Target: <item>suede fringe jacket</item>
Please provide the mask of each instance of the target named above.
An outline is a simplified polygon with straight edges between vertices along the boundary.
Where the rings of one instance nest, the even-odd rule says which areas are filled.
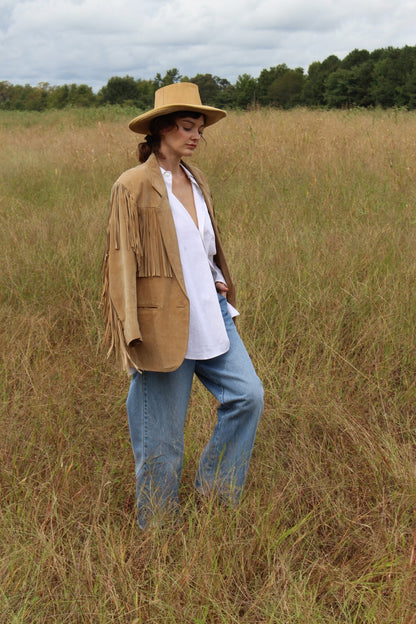
[[[189,329],[189,303],[185,287],[175,227],[165,184],[156,157],[152,154],[146,162],[126,171],[121,175],[112,188],[106,247],[103,263],[103,285],[102,300],[105,324],[105,341],[109,347],[108,356],[113,350],[125,370],[133,369],[167,372],[177,369],[184,360],[187,348]],[[199,170],[184,164],[194,176],[204,196],[212,223],[216,241],[216,252],[215,261],[222,272],[229,288],[228,301],[235,306],[235,291],[225,259],[215,218],[212,197],[205,179]]]

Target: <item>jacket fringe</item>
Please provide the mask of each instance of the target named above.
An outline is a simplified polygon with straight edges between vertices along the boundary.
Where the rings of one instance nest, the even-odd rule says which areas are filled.
[[[174,275],[164,244],[156,212],[154,208],[145,208],[140,211],[139,220],[139,237],[141,242],[142,252],[141,261],[138,265],[138,269],[139,277],[173,277]]]
[[[112,212],[114,215],[114,245],[116,250],[120,249],[120,212],[123,212],[125,216],[127,235],[127,243],[134,252],[138,265],[141,261],[142,255],[142,250],[141,241],[139,233],[138,216],[138,212],[134,200],[127,189],[123,186],[119,184],[113,187],[110,202],[110,220]]]
[[[104,334],[103,343],[108,346],[107,357],[108,359],[114,350],[116,359],[120,361],[121,368],[127,371],[131,368],[139,370],[137,366],[134,362],[131,357],[126,343],[122,324],[117,314],[115,307],[112,302],[109,291],[108,266],[108,253],[106,253],[103,262],[103,286],[101,300],[101,305],[103,309],[104,323]]]
[[[120,211],[124,212],[126,216],[127,241],[130,248],[135,252],[139,277],[173,277],[174,275],[164,244],[155,208],[145,207],[138,209],[134,200],[126,188],[121,185],[116,185],[113,189],[111,197],[111,203],[115,216],[115,248],[119,250],[120,242],[119,225]]]
[[[124,243],[133,251],[136,259],[138,277],[174,277],[173,271],[167,255],[155,209],[145,207],[138,210],[135,199],[123,185],[117,183],[112,190],[110,202],[110,212],[107,233],[106,247],[102,264],[103,284],[101,303],[103,310],[105,328],[103,341],[108,347],[107,358],[114,351],[116,358],[121,360],[122,367],[126,370],[132,367],[139,371],[137,366],[132,359],[125,339],[123,326],[112,301],[110,291],[109,268],[110,249],[112,244],[115,250],[119,250]],[[120,219],[124,220],[126,232],[126,241],[120,241]]]
[[[135,255],[137,264],[141,260],[142,250],[140,242],[137,211],[133,199],[128,191],[124,186],[115,184],[112,190],[110,201],[110,211],[107,230],[106,246],[102,264],[103,284],[101,299],[101,306],[103,310],[104,322],[104,332],[103,343],[108,346],[107,359],[113,351],[117,360],[119,360],[123,369],[128,371],[130,367],[138,368],[131,358],[125,338],[122,324],[112,300],[110,292],[109,267],[110,248],[113,241],[114,250],[119,250],[121,242],[120,237],[120,218],[124,219],[126,227],[127,239],[125,243],[131,248]]]

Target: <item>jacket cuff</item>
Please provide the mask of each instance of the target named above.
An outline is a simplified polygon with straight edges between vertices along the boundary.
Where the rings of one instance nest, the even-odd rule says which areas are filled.
[[[132,323],[124,326],[124,335],[127,346],[131,346],[132,341],[142,341],[142,337],[138,323]]]

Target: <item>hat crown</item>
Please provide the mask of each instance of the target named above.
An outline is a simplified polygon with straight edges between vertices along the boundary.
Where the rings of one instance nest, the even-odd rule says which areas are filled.
[[[180,83],[175,83],[159,88],[155,93],[155,102],[154,107],[157,108],[164,106],[182,104],[192,106],[202,106],[198,87],[196,84],[188,82],[182,82]]]

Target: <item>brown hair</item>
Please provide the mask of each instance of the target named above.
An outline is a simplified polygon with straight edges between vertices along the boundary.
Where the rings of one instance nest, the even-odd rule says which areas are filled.
[[[180,111],[157,117],[151,120],[150,125],[150,133],[145,137],[145,141],[138,144],[136,154],[140,163],[144,163],[153,152],[157,155],[160,148],[161,138],[161,132],[164,130],[173,128],[176,124],[176,119],[184,117],[189,117],[196,119],[202,115],[205,121],[205,115],[197,111]]]

